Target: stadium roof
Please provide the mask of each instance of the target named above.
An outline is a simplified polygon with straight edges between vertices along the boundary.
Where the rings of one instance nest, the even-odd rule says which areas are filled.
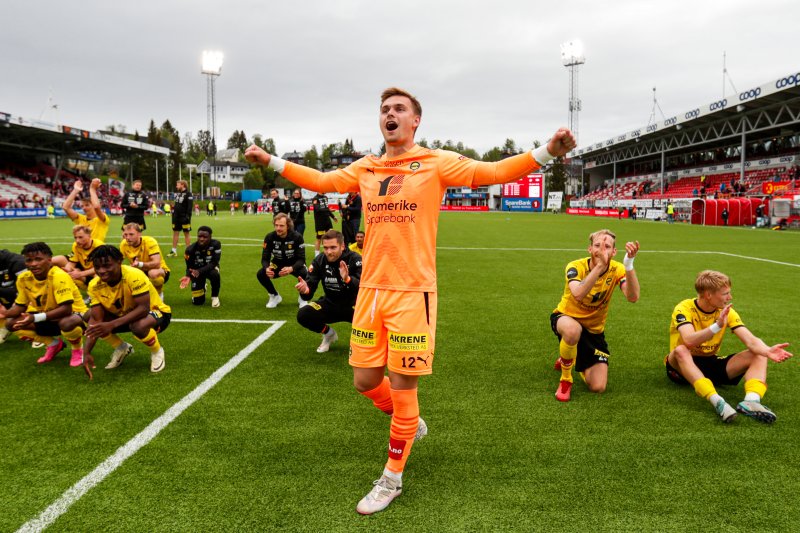
[[[744,128],[745,133],[788,124],[800,124],[800,70],[778,79],[711,103],[668,117],[661,121],[650,124],[574,151],[570,156],[586,160],[591,160],[609,151],[624,148],[643,141],[651,141],[677,135],[684,129],[700,129],[735,119],[744,114],[752,118],[750,126]],[[760,112],[792,102],[795,104],[784,110],[780,110],[764,121],[763,125],[758,124]],[[741,128],[735,127],[729,132],[717,131],[721,136],[730,137],[742,134]],[[669,143],[675,144],[682,147],[683,143]]]
[[[100,154],[108,154],[113,157],[121,158],[136,155],[151,157],[167,156],[172,152],[167,148],[104,133],[87,131],[82,129],[14,116],[8,113],[0,112],[0,150],[8,148],[42,153],[57,154],[76,159],[101,159]]]

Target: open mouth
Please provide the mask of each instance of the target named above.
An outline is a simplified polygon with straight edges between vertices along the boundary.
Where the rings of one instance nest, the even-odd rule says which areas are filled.
[[[386,123],[386,127],[387,131],[393,131],[397,129],[398,128],[398,124],[397,123],[393,121],[390,121]]]

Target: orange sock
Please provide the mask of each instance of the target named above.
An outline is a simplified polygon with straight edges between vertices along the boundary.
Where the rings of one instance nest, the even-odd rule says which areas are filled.
[[[392,416],[388,453],[389,457],[386,467],[390,472],[402,473],[411,450],[419,421],[419,407],[417,393],[417,389],[403,390],[397,390],[391,389],[391,396],[394,406],[394,412]]]
[[[384,376],[383,380],[379,386],[371,390],[361,393],[371,400],[375,406],[377,408],[389,415],[393,415],[393,403],[390,388],[390,382],[388,376]]]

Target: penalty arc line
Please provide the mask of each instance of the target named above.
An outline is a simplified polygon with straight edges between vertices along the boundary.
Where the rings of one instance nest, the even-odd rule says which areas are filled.
[[[184,411],[198,400],[244,360],[283,325],[286,321],[273,321],[270,327],[194,389],[166,411],[104,461],[91,472],[63,493],[61,497],[44,510],[38,517],[27,522],[18,529],[17,533],[42,531],[51,525],[77,501],[119,467],[130,457],[152,440]]]

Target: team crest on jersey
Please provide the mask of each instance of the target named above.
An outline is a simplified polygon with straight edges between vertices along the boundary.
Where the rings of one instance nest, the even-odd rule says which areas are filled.
[[[411,163],[409,168],[410,168],[411,171],[415,171],[419,169],[421,165],[418,161],[415,161]]]

